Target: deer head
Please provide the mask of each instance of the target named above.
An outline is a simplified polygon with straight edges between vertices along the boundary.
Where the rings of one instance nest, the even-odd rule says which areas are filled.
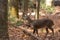
[[[23,19],[28,21],[30,24],[32,22],[31,18],[29,17],[31,16],[25,15],[23,18]]]

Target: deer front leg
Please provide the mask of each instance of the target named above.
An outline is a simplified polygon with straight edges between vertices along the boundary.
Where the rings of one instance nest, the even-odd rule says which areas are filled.
[[[33,34],[34,34],[36,30],[34,28],[33,30]]]
[[[35,28],[33,31],[33,35],[35,32],[37,37],[38,35],[38,29]]]

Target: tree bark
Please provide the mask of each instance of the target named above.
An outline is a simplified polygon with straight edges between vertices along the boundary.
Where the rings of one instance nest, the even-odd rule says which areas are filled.
[[[36,10],[36,14],[35,15],[36,19],[39,19],[39,15],[40,5],[40,0],[37,0],[36,5],[37,9]]]
[[[16,0],[16,4],[17,4],[15,8],[16,10],[16,14],[18,19],[19,19],[19,15],[18,10],[19,12],[18,8],[18,4],[19,0]]]
[[[8,17],[7,6],[8,0],[0,0],[0,40],[9,40],[8,30],[8,26],[7,21],[8,23]]]
[[[24,9],[23,16],[26,15],[27,15],[28,11],[28,1],[30,0],[24,0]]]

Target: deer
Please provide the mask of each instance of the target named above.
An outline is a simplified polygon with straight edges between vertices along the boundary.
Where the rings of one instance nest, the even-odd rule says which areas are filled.
[[[49,32],[48,28],[49,29],[51,30],[53,35],[54,35],[54,31],[53,27],[54,23],[51,19],[47,18],[43,19],[45,18],[41,19],[33,20],[28,16],[25,16],[24,19],[28,21],[28,25],[26,26],[31,27],[33,27],[33,35],[34,33],[38,34],[38,29],[43,28],[47,29],[46,30],[46,34],[50,33]]]

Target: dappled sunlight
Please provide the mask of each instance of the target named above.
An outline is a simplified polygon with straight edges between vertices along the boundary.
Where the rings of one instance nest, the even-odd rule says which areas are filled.
[[[60,40],[60,17],[59,14],[56,15],[56,13],[60,13],[60,6],[54,6],[54,3],[52,3],[53,2],[53,0],[8,0],[8,34],[9,34],[9,38],[10,38],[10,40]],[[42,18],[43,20],[47,19],[48,20],[49,19],[50,20],[51,19],[51,21],[48,21],[48,22],[47,21],[46,22],[41,20]],[[48,28],[49,33],[48,34],[46,34],[47,33],[46,31],[48,30],[46,28]],[[54,29],[54,35],[52,33]],[[31,18],[30,20],[29,18]],[[49,22],[51,22],[50,24]],[[51,29],[49,29],[51,27]],[[38,33],[37,33],[38,30]],[[47,26],[48,25],[48,27]],[[39,29],[39,28],[41,28]],[[52,21],[52,22],[51,21]],[[46,23],[47,23],[47,24]],[[50,25],[51,24],[51,25]],[[54,25],[53,24],[54,24]],[[41,26],[42,25],[42,26]],[[53,25],[53,26],[52,26]],[[51,26],[52,26],[52,27]]]

